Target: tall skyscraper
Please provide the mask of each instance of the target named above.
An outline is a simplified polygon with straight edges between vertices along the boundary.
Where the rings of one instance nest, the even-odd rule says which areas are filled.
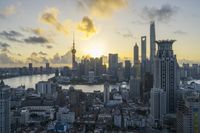
[[[76,60],[75,57],[76,59],[75,53],[76,55],[75,42],[74,33],[73,35],[73,46],[71,51],[72,53],[72,67],[74,70],[77,66]]]
[[[138,64],[139,62],[139,49],[137,43],[134,45],[134,65]]]
[[[158,88],[163,89],[166,93],[166,112],[169,113],[175,113],[176,107],[176,90],[178,89],[179,83],[179,79],[177,75],[178,69],[178,65],[176,57],[173,52],[172,46],[175,41],[176,40],[163,40],[161,41],[156,41],[156,42],[158,45],[158,49],[157,54],[154,60],[154,88]]]
[[[177,133],[199,133],[200,131],[199,129],[200,125],[200,101],[199,96],[191,96],[187,97],[183,96],[186,97],[181,101],[183,102],[179,102],[177,110]]]
[[[109,54],[109,72],[111,76],[116,77],[117,77],[117,73],[118,63],[118,54]]]
[[[142,36],[141,39],[141,78],[143,81],[144,77],[146,70],[146,36]]]
[[[49,73],[51,69],[50,68],[50,63],[47,62],[46,65],[46,72]]]
[[[33,72],[33,65],[34,64],[30,63],[28,65],[29,69],[28,67],[29,73],[30,74],[34,73]]]
[[[139,99],[140,97],[140,82],[139,78],[131,77],[130,82],[129,80],[130,88],[130,95],[131,99]]]
[[[145,62],[146,60],[146,36],[142,36],[141,39],[141,62]]]
[[[46,69],[49,69],[50,67],[50,63],[47,62],[46,65]]]
[[[152,88],[150,94],[150,118],[151,118],[153,123],[151,123],[157,125],[161,125],[163,121],[163,117],[166,113],[166,92],[164,90],[157,88]]]
[[[1,80],[0,87],[0,133],[10,133],[10,87],[3,84],[5,83],[2,81]]]
[[[128,80],[130,79],[131,68],[131,64],[130,60],[125,60],[124,74],[125,79]]]
[[[110,98],[110,92],[109,83],[107,81],[104,85],[104,104],[106,105],[108,102]]]
[[[154,67],[153,68],[155,53],[156,55],[156,47],[155,43],[156,39],[155,28],[155,22],[151,22],[150,27],[150,57],[151,71],[152,75],[153,73],[153,69]]]

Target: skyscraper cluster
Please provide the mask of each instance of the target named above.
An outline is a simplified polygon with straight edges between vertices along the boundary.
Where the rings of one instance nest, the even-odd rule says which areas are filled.
[[[148,98],[150,97],[150,89],[152,88],[153,84],[152,80],[148,80],[148,81],[146,80],[150,78],[148,77],[152,77],[154,72],[153,71],[153,67],[155,54],[156,50],[155,43],[155,23],[153,22],[151,22],[150,27],[150,59],[147,58],[147,38],[146,36],[142,36],[141,39],[141,50],[139,50],[139,48],[137,44],[135,44],[133,50],[134,50],[133,59],[134,64],[133,69],[133,74],[132,76],[138,81],[139,79],[140,85],[140,98],[142,98],[144,102],[145,101],[148,102]],[[139,56],[139,51],[141,51],[141,61],[140,63]]]
[[[177,62],[176,56],[173,51],[173,44],[176,40],[166,40],[156,41],[155,23],[151,21],[150,26],[150,60],[147,59],[146,50],[147,45],[146,40],[146,36],[141,36],[141,64],[139,58],[139,49],[136,43],[134,49],[134,57],[133,76],[130,81],[130,94],[132,94],[134,99],[139,97],[145,102],[150,102],[150,117],[154,125],[161,126],[163,125],[163,122],[169,114],[175,114],[177,105],[177,91],[179,88],[180,77],[179,76],[179,66]],[[156,42],[157,44],[157,52],[156,49]]]

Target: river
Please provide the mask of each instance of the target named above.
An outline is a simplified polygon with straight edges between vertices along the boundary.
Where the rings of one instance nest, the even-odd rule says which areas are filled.
[[[54,76],[54,74],[47,75],[45,74],[43,75],[34,75],[24,76],[16,77],[5,79],[4,78],[4,83],[9,86],[15,88],[21,85],[25,85],[25,88],[35,88],[35,84],[40,81],[46,81],[50,78]],[[101,85],[73,85],[75,89],[80,89],[84,92],[88,92],[99,91],[103,92],[103,84]],[[69,85],[62,85],[63,90],[64,89],[67,89],[71,86]],[[111,85],[111,89],[113,88],[117,88],[117,86],[113,85]]]

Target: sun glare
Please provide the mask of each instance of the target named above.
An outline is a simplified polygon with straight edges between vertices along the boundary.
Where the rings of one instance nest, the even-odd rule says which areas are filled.
[[[90,55],[92,57],[101,57],[103,55],[104,51],[104,49],[102,45],[91,45],[90,47],[86,48],[85,52],[83,52],[87,55]]]

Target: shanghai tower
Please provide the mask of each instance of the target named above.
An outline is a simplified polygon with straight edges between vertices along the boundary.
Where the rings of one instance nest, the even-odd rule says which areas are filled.
[[[150,28],[150,56],[151,70],[152,75],[154,71],[154,69],[153,71],[154,65],[153,67],[155,54],[156,48],[155,41],[156,41],[155,26],[154,20],[152,23],[151,21]]]

